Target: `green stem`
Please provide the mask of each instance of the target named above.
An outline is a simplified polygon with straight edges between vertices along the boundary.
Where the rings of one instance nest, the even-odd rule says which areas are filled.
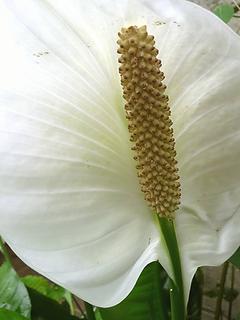
[[[235,275],[235,268],[233,264],[231,267],[231,297],[232,297],[234,289]],[[233,299],[231,298],[229,302],[228,315],[228,319],[231,320],[232,318],[232,313]]]
[[[159,222],[161,230],[164,236],[165,240],[169,253],[170,258],[172,263],[174,277],[175,281],[171,280],[170,284],[171,288],[170,287],[171,310],[171,316],[172,320],[182,320],[186,319],[186,313],[184,297],[184,293],[182,275],[181,264],[178,246],[174,225],[174,223],[166,218],[159,218]]]
[[[222,312],[222,302],[224,291],[224,290],[226,279],[229,263],[227,260],[223,265],[222,270],[220,282],[220,285],[218,297],[216,302],[215,313],[214,320],[219,320]]]
[[[11,262],[9,254],[1,237],[0,238],[0,248],[3,254],[6,261],[10,264],[11,264]]]
[[[90,304],[86,302],[84,302],[86,311],[87,317],[88,320],[96,320],[95,314],[93,308],[94,307]]]

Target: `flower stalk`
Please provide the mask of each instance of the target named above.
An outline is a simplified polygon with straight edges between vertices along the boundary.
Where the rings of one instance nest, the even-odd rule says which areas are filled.
[[[171,311],[171,320],[184,320],[186,317],[186,313],[184,295],[183,282],[182,275],[181,264],[178,246],[175,230],[174,223],[173,221],[166,218],[159,217],[159,223],[160,227],[165,239],[169,254],[172,265],[175,281],[171,280],[170,283],[171,288],[170,289]]]

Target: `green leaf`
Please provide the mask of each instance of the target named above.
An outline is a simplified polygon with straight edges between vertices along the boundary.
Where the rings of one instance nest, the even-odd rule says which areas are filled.
[[[11,266],[11,263],[8,252],[5,246],[4,241],[1,237],[0,235],[0,251],[3,255],[7,263],[8,262]]]
[[[236,316],[237,317],[232,320],[240,320],[240,313]]]
[[[0,253],[1,251],[3,255],[4,254],[3,249],[4,244],[1,238],[0,243]]]
[[[22,280],[25,285],[29,288],[31,288],[44,295],[51,299],[52,299],[60,303],[61,302],[66,299],[65,298],[65,289],[57,285],[52,283],[46,279],[41,276],[37,276],[29,275],[30,276],[23,277]]]
[[[229,260],[232,264],[238,268],[240,268],[240,246],[237,250]]]
[[[32,315],[31,319],[34,320],[40,320],[38,319],[45,320],[78,320],[80,319],[70,314],[70,309],[68,303],[64,303],[60,304],[56,301],[46,296],[41,294],[35,290],[31,288],[27,288],[31,299],[32,305]]]
[[[70,308],[71,313],[73,316],[74,312],[73,297],[71,293],[72,292],[70,292],[67,290],[65,290],[65,292],[64,297],[66,301],[67,301]]]
[[[18,314],[18,313],[5,309],[0,309],[0,319],[3,320],[27,320],[27,318],[23,317],[24,316]]]
[[[26,318],[30,318],[31,306],[30,298],[26,289],[24,285],[15,271],[11,266],[9,262],[5,262],[0,268],[0,308],[9,309],[7,310],[15,311],[20,314],[26,317]]]
[[[97,307],[95,311],[95,316],[96,320],[103,320],[99,310]]]
[[[70,292],[59,286],[49,281],[41,276],[36,276],[30,275],[22,278],[23,283],[29,288],[33,289],[39,293],[49,298],[50,299],[57,301],[59,303],[61,303],[65,301],[69,304],[71,314],[74,314],[74,308],[72,300],[72,296]]]
[[[218,6],[217,6],[214,11],[215,14],[226,23],[228,23],[230,21],[234,14],[234,7],[232,5],[228,4],[222,4]]]
[[[192,282],[191,287],[188,304],[188,315],[187,319],[190,320],[201,320],[202,301],[203,287],[203,273],[201,269],[198,269],[198,270],[194,277]]]
[[[119,304],[113,307],[109,308],[99,308],[99,310],[103,320],[165,320],[169,319],[168,314],[170,307],[168,288],[166,288],[166,281],[168,278],[166,273],[158,262],[153,262],[147,266],[143,271],[138,280],[134,288],[127,298]]]

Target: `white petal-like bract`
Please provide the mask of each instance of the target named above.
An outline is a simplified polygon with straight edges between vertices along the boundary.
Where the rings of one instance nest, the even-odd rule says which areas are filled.
[[[187,296],[192,277],[198,266],[220,264],[231,255],[240,243],[240,214],[239,210],[240,176],[240,138],[239,129],[240,103],[240,39],[228,27],[212,14],[191,3],[176,0],[142,1],[97,0],[93,1],[63,0],[55,1],[7,0],[0,3],[0,35],[2,40],[0,86],[0,221],[0,233],[18,255],[34,269],[86,300],[96,305],[105,307],[115,305],[128,295],[144,267],[151,261],[158,260],[172,277],[171,264],[158,225],[145,202],[139,186],[129,138],[119,78],[116,48],[117,33],[122,26],[137,25],[147,25],[149,33],[154,35],[166,78],[167,90],[170,100],[182,188],[182,203],[176,217],[176,227],[184,275],[185,291]]]

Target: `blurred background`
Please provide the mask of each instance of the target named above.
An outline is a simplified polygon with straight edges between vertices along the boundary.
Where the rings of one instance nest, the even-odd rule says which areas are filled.
[[[189,0],[203,7],[212,11],[214,11],[215,8],[221,4],[229,4],[235,6],[235,7],[240,9],[240,1],[238,0],[233,1],[233,0],[193,0]],[[232,17],[228,24],[233,28],[233,30],[239,34],[240,34],[240,19],[236,17]],[[236,13],[239,15],[240,15],[240,13]]]

